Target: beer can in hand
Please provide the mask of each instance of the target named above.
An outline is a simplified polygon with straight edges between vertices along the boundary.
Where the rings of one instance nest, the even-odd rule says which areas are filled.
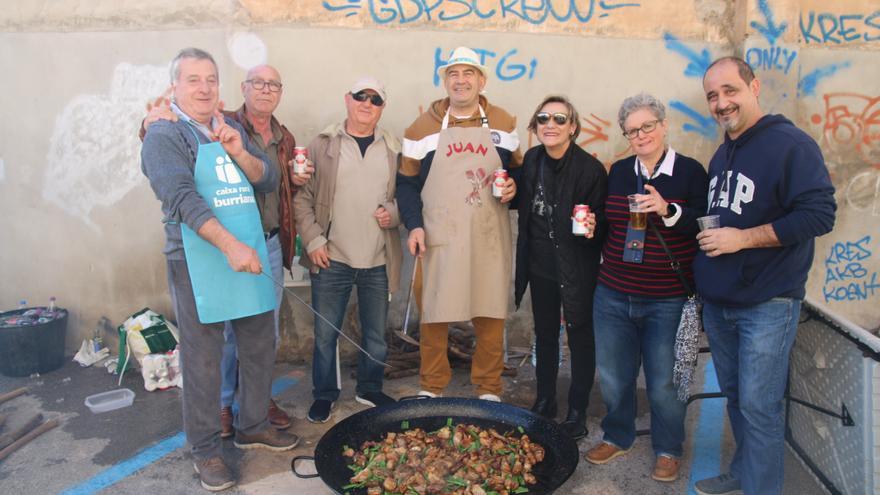
[[[294,148],[293,157],[293,170],[295,174],[300,175],[305,174],[308,158],[308,151],[306,147],[298,146]]]
[[[493,171],[494,177],[492,185],[492,195],[497,198],[501,198],[504,185],[508,177],[508,173],[504,168],[499,168]]]
[[[589,228],[587,224],[587,221],[590,210],[588,205],[578,204],[574,206],[572,214],[572,234],[579,236],[584,236],[589,232]]]

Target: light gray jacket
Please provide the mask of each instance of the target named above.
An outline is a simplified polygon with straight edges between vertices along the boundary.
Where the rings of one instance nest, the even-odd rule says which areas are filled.
[[[313,161],[315,170],[311,180],[299,189],[294,197],[294,212],[296,229],[302,240],[303,249],[307,253],[327,243],[326,235],[330,226],[331,212],[335,191],[341,145],[341,140],[345,132],[345,123],[330,125],[310,142],[308,149],[309,157]],[[395,187],[400,151],[399,140],[383,129],[377,128],[375,132],[375,143],[383,142],[388,154],[389,179],[383,207],[391,214],[391,226],[383,230],[385,243],[386,269],[390,293],[398,290],[402,257],[399,229],[400,219],[395,196]],[[300,258],[300,264],[310,270],[314,267],[310,259],[305,252]]]

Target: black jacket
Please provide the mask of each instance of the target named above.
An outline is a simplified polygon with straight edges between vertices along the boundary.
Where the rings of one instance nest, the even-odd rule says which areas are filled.
[[[553,194],[558,204],[553,213],[554,252],[542,253],[529,253],[529,223],[531,203],[538,178],[538,168],[546,154],[544,146],[540,145],[529,150],[525,155],[521,179],[517,184],[517,194],[514,200],[519,212],[516,260],[515,293],[515,303],[518,308],[529,281],[529,265],[531,256],[556,256],[564,317],[568,326],[576,326],[592,323],[592,295],[595,287],[603,241],[607,228],[604,212],[607,189],[607,174],[601,162],[573,143],[556,169],[556,189]],[[587,204],[596,215],[597,224],[595,235],[592,239],[573,235],[571,216],[575,204]]]

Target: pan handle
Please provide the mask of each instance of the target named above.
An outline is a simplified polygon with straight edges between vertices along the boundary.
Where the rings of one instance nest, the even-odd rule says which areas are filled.
[[[292,459],[291,464],[291,470],[298,478],[305,479],[315,478],[319,476],[319,473],[309,474],[302,474],[297,471],[296,466],[297,461],[312,461],[314,464],[314,457],[301,455],[302,456],[296,456]]]

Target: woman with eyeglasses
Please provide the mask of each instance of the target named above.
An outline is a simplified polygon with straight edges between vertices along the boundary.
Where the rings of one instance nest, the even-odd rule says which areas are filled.
[[[642,93],[625,99],[619,110],[618,123],[635,154],[613,164],[609,173],[606,209],[608,232],[602,252],[603,258],[593,304],[597,361],[601,391],[608,412],[601,424],[604,434],[603,441],[586,453],[586,460],[594,464],[604,464],[629,452],[635,439],[636,396],[639,367],[643,363],[651,415],[651,439],[656,458],[652,478],[658,481],[677,480],[683,450],[686,404],[678,399],[673,374],[675,338],[687,292],[661,242],[665,243],[689,285],[693,287],[692,263],[697,251],[695,236],[698,230],[696,218],[704,214],[707,204],[707,173],[699,162],[676,152],[668,144],[665,105],[652,96]]]
[[[568,99],[562,96],[547,96],[538,106],[527,127],[536,134],[541,144],[532,148],[525,154],[522,176],[517,194],[519,216],[516,260],[515,301],[518,308],[526,288],[530,287],[536,344],[537,397],[531,410],[552,420],[557,416],[556,386],[558,370],[560,316],[564,320],[567,333],[572,376],[568,394],[568,411],[560,427],[575,440],[587,436],[586,411],[595,373],[595,359],[592,314],[592,299],[600,259],[601,241],[605,227],[603,212],[608,178],[603,165],[575,143],[580,127],[578,113]],[[588,205],[587,235],[573,235],[573,210],[575,205]]]

